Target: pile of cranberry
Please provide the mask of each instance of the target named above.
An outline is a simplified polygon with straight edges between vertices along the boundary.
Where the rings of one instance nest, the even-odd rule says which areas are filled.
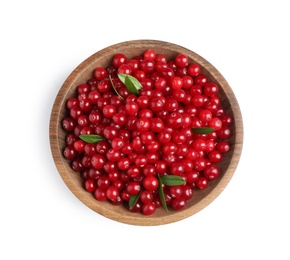
[[[141,212],[146,215],[152,215],[162,204],[158,192],[160,176],[169,175],[181,176],[186,184],[170,186],[162,185],[165,201],[169,208],[180,210],[186,208],[188,200],[193,196],[196,189],[205,189],[208,185],[209,181],[218,178],[220,174],[218,163],[222,161],[224,153],[229,152],[230,146],[227,140],[231,134],[230,126],[232,122],[231,116],[226,113],[218,97],[219,87],[216,83],[212,82],[202,73],[199,65],[195,63],[189,63],[188,57],[184,54],[178,54],[173,60],[168,60],[166,56],[149,49],[140,56],[129,59],[121,53],[116,54],[112,59],[111,65],[106,68],[102,67],[95,68],[92,78],[77,87],[76,95],[68,99],[66,104],[68,112],[66,117],[62,121],[62,127],[67,132],[65,141],[66,146],[63,152],[65,158],[70,160],[72,168],[81,174],[84,184],[84,188],[93,195],[96,200],[102,201],[107,200],[115,205],[125,205],[131,212]],[[125,74],[130,75],[137,79],[142,85],[138,95],[132,94],[123,82],[119,79],[118,74]],[[97,135],[103,138],[95,143],[84,142],[79,135]],[[198,134],[192,130],[196,128],[211,128],[215,131],[205,134]],[[132,196],[139,196],[132,208],[128,208],[129,201]]]

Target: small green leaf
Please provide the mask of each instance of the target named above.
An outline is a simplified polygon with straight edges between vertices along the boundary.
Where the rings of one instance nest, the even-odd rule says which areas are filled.
[[[123,82],[128,90],[131,94],[139,95],[139,90],[142,89],[142,86],[140,82],[134,77],[130,75],[124,74],[118,74],[119,79]]]
[[[124,101],[123,97],[119,94],[114,85],[112,79],[110,75],[109,74],[109,79],[114,90],[117,95],[120,99]]]
[[[174,175],[165,175],[161,177],[160,177],[162,181],[162,183],[168,186],[176,186],[181,185],[186,183],[186,182],[182,177]]]
[[[119,74],[117,75],[120,80],[125,84],[125,79],[127,76],[127,74]]]
[[[192,130],[194,133],[201,134],[209,134],[213,132],[214,130],[214,128],[208,127],[202,127],[198,128],[192,128]]]
[[[158,185],[158,193],[162,204],[165,210],[168,211],[168,210],[165,198],[164,192],[162,186],[163,183],[161,178],[158,174],[159,187]]]
[[[106,140],[101,136],[92,134],[89,134],[85,135],[80,135],[79,138],[84,141],[88,143],[97,143],[103,140]]]
[[[129,208],[130,210],[134,207],[138,200],[142,191],[141,189],[140,192],[138,194],[134,195],[131,196],[129,200]]]

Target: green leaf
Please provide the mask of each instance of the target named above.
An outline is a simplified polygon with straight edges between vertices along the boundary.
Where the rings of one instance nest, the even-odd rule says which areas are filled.
[[[139,95],[139,90],[142,89],[142,86],[140,82],[134,77],[130,75],[124,74],[118,74],[119,79],[123,82],[128,90],[131,94]]]
[[[109,74],[109,79],[114,90],[117,95],[120,99],[124,101],[123,97],[119,94],[114,85],[112,79],[110,75]]]
[[[168,186],[176,186],[181,185],[186,183],[186,182],[182,177],[174,175],[165,175],[161,177],[160,177],[162,181],[162,183]]]
[[[202,127],[198,128],[192,128],[192,130],[194,133],[201,134],[209,134],[213,132],[214,130],[214,128],[206,127]]]
[[[130,210],[134,207],[138,200],[142,191],[141,189],[140,192],[138,194],[134,195],[131,196],[129,200],[129,208]]]
[[[79,138],[84,141],[88,143],[97,143],[103,140],[106,140],[101,136],[92,134],[89,134],[85,135],[80,135]]]
[[[127,74],[118,74],[119,79],[125,84],[125,79],[127,76]]]
[[[163,183],[161,178],[158,174],[159,187],[158,185],[158,193],[162,204],[165,210],[168,211],[168,210],[165,198],[164,192],[162,186]]]

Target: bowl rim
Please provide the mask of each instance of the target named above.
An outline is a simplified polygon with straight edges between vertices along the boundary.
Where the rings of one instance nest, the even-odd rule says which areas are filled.
[[[99,214],[116,221],[127,224],[145,226],[162,225],[171,223],[182,220],[195,214],[206,207],[218,197],[228,184],[232,177],[238,165],[241,155],[243,143],[243,124],[241,111],[237,100],[233,91],[228,83],[219,71],[210,63],[205,59],[193,51],[176,44],[168,42],[156,40],[133,40],[131,41],[126,41],[111,45],[98,51],[87,58],[78,65],[71,73],[64,82],[58,92],[53,105],[50,118],[49,129],[49,136],[52,155],[57,169],[63,180],[73,194],[87,206]],[[138,215],[132,213],[124,215],[122,211],[116,210],[116,206],[106,207],[99,203],[93,206],[83,195],[88,193],[82,188],[76,186],[74,180],[68,171],[64,164],[65,159],[63,157],[59,130],[61,119],[60,109],[64,106],[66,101],[65,97],[67,96],[71,86],[75,84],[76,80],[80,78],[83,72],[87,70],[97,58],[112,52],[113,49],[117,53],[121,49],[129,45],[136,48],[141,47],[150,49],[157,45],[162,45],[163,48],[173,51],[182,52],[190,57],[208,71],[214,80],[219,83],[226,95],[231,107],[235,123],[235,141],[230,162],[224,176],[219,181],[215,187],[209,194],[194,205],[194,207],[189,207],[181,211],[177,211],[169,215],[160,217],[155,215],[147,216],[143,216],[140,220]]]

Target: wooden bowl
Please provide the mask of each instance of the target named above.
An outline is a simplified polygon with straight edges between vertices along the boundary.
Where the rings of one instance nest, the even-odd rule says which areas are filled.
[[[50,143],[53,157],[57,168],[64,182],[75,195],[79,199],[90,208],[96,212],[110,219],[127,224],[145,226],[166,224],[178,221],[188,217],[200,211],[212,202],[226,187],[233,175],[238,164],[241,154],[243,138],[243,129],[241,112],[238,103],[232,90],[224,78],[210,63],[200,56],[192,51],[180,46],[171,43],[153,40],[137,40],[133,41],[123,42],[106,48],[94,54],[81,63],[69,76],[65,81],[59,91],[55,100],[51,114],[50,123]],[[115,206],[108,202],[101,202],[96,200],[91,193],[87,192],[83,187],[82,181],[79,173],[72,170],[69,163],[62,155],[65,144],[65,133],[61,126],[61,122],[66,114],[66,100],[74,95],[77,86],[85,82],[92,77],[94,68],[101,66],[106,67],[110,64],[113,56],[117,53],[124,53],[129,59],[135,56],[140,55],[148,49],[153,49],[158,53],[165,54],[169,59],[174,57],[179,53],[185,53],[189,58],[190,63],[198,63],[202,69],[202,73],[206,75],[210,81],[217,83],[220,87],[219,95],[225,111],[233,117],[232,131],[232,135],[229,140],[232,149],[224,155],[222,163],[220,164],[221,174],[218,179],[210,181],[208,187],[203,190],[194,190],[194,197],[189,201],[188,206],[185,210],[179,211],[168,210],[169,212],[165,211],[162,207],[158,208],[153,215],[147,216],[140,213],[134,213],[130,212],[123,206]]]

